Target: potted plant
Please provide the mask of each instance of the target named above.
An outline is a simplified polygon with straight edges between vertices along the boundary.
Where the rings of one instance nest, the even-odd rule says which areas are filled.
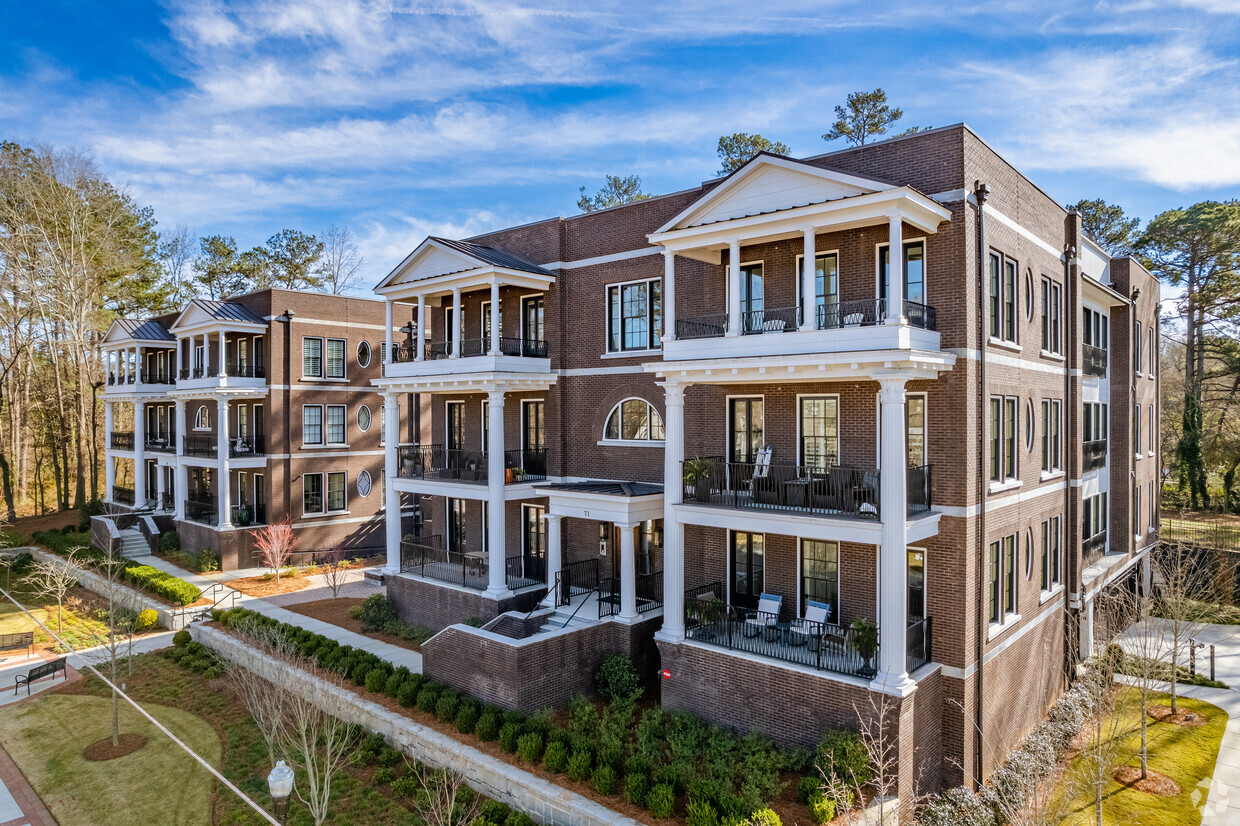
[[[856,617],[851,626],[851,636],[848,643],[863,659],[864,665],[858,672],[859,676],[870,678],[874,677],[877,672],[871,663],[879,647],[879,628],[877,623],[862,617]]]
[[[248,527],[252,521],[252,511],[248,505],[243,505],[238,508],[237,517],[237,522],[240,527]]]
[[[711,478],[714,468],[714,462],[709,459],[698,457],[684,462],[683,475],[685,484],[693,486],[694,501],[705,502],[709,500]]]

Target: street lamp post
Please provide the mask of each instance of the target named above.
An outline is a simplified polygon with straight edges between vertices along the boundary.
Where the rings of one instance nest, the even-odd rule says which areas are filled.
[[[284,761],[280,759],[267,778],[269,789],[273,802],[274,813],[280,824],[286,824],[290,797],[294,783],[294,772]]]

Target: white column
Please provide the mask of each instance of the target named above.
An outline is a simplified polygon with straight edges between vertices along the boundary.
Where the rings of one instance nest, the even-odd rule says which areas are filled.
[[[741,277],[740,254],[740,245],[738,240],[731,240],[729,244],[728,295],[728,327],[726,335],[731,336],[739,335],[741,331],[741,310],[740,287]]]
[[[181,341],[178,337],[173,354],[174,356],[172,369],[173,369],[172,377],[174,381],[180,379],[181,363],[181,358],[182,346]]]
[[[175,479],[175,488],[173,493],[174,505],[174,519],[182,521],[185,517],[185,503],[188,493],[188,471],[187,466],[178,460]]]
[[[219,371],[218,375],[222,377],[226,376],[226,365],[225,356],[226,334],[222,329],[218,334],[219,342]]]
[[[634,532],[637,525],[620,525],[621,578],[620,589],[621,602],[619,616],[621,620],[635,620],[638,616],[636,607],[635,538]]]
[[[656,633],[657,639],[678,643],[684,639],[684,531],[676,516],[674,506],[680,503],[684,486],[682,473],[684,426],[684,385],[665,384],[664,546],[663,553],[664,610],[662,628]]]
[[[231,528],[230,519],[231,495],[229,480],[229,410],[227,397],[217,399],[217,486],[219,512],[217,516],[219,528]]]
[[[500,290],[498,281],[494,281],[490,286],[490,340],[489,345],[490,355],[500,355]]]
[[[505,546],[504,453],[504,392],[501,388],[488,391],[488,545],[489,579],[487,594],[496,598],[502,597],[508,593],[505,574],[506,551]]]
[[[180,456],[184,455],[183,445],[183,441],[187,431],[186,418],[186,405],[185,401],[179,399],[174,402],[175,408],[175,440],[176,438],[175,451],[176,455]]]
[[[393,301],[389,298],[385,298],[385,343],[384,376],[387,372],[386,367],[395,361],[393,354]]]
[[[113,498],[112,492],[115,480],[115,470],[113,453],[111,445],[111,436],[114,425],[114,413],[113,402],[105,402],[105,432],[106,436],[105,461],[105,488],[104,501],[111,502]]]
[[[907,674],[906,657],[907,613],[907,501],[905,429],[905,378],[882,378],[880,383],[880,513],[882,520],[882,543],[879,551],[880,643],[877,674],[872,683],[873,690],[903,695],[911,692],[915,685]]]
[[[889,217],[888,281],[886,316],[886,323],[891,324],[903,323],[903,255],[902,232],[902,215],[896,214]]]
[[[145,364],[143,355],[140,347],[134,347],[134,361],[135,383],[139,385],[143,384],[143,376]]]
[[[546,580],[549,591],[541,604],[545,607],[555,607],[555,594],[554,585],[562,566],[561,555],[561,528],[562,516],[553,514],[547,514],[543,516],[547,523],[547,571]]]
[[[1079,660],[1084,661],[1093,655],[1093,647],[1094,601],[1091,597],[1084,605],[1080,613],[1079,631],[1080,635],[1079,645],[1080,651]]]
[[[802,318],[801,331],[811,331],[817,329],[815,270],[816,272],[816,243],[815,230],[812,226],[803,230],[803,276],[801,302],[802,310]]]
[[[130,373],[130,366],[129,349],[125,348],[122,352],[124,353],[124,361],[123,365],[124,377],[124,383],[128,384]]]
[[[164,496],[166,491],[165,478],[166,473],[163,466],[156,464],[156,510],[162,512]]]
[[[662,285],[662,292],[664,329],[662,336],[663,341],[676,341],[675,328],[675,296],[674,287],[675,255],[673,251],[665,248],[663,252],[664,260],[664,273]]]
[[[462,335],[461,288],[455,288],[453,291],[453,304],[452,308],[453,318],[452,331],[451,358],[458,358],[460,354]]]
[[[134,501],[135,507],[141,507],[147,498],[144,449],[146,424],[145,419],[145,402],[138,401],[133,404],[134,424]]]
[[[426,317],[425,308],[425,296],[419,295],[417,299],[415,323],[416,327],[415,333],[416,337],[416,342],[415,361],[422,361],[424,358],[425,326],[424,322]]]
[[[400,573],[400,543],[402,535],[402,520],[400,494],[396,491],[394,483],[398,475],[399,415],[399,396],[395,394],[384,395],[384,405],[383,410],[385,434],[385,473],[384,477],[386,510],[385,517],[387,561],[383,572],[386,576]]]

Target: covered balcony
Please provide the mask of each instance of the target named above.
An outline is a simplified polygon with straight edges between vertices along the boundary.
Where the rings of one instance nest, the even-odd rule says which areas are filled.
[[[236,388],[257,391],[265,389],[267,368],[267,338],[268,324],[261,316],[242,304],[194,298],[170,327],[176,338],[177,391],[208,391],[220,388]]]
[[[442,445],[431,445],[402,445],[397,448],[399,478],[455,482],[484,485],[489,484],[489,451],[445,449]],[[546,480],[547,452],[545,448],[507,450],[503,452],[504,484],[516,484]]]
[[[442,534],[401,540],[401,572],[484,592],[490,584],[490,561],[488,552],[481,549],[472,549],[466,546],[453,550],[447,549]],[[531,567],[525,557],[518,554],[506,556],[504,560],[504,581],[508,589],[514,591],[544,585],[545,568]]]
[[[175,339],[161,322],[151,319],[145,320],[117,319],[107,332],[102,343],[105,373],[105,397],[126,395],[157,394],[166,390],[168,385],[175,383]]]

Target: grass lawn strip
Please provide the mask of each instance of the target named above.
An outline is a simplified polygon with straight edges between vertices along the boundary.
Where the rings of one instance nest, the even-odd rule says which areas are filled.
[[[1118,826],[1175,826],[1200,822],[1228,714],[1220,708],[1196,699],[1179,697],[1179,708],[1204,716],[1205,723],[1198,726],[1179,726],[1150,720],[1148,726],[1149,767],[1174,781],[1182,789],[1178,795],[1164,797],[1129,788],[1111,778],[1103,792],[1103,823]],[[1082,826],[1095,823],[1094,790],[1083,777],[1087,764],[1085,756],[1078,756],[1069,763],[1063,788],[1079,790],[1059,808],[1065,813],[1064,826]],[[1120,753],[1121,765],[1139,766],[1140,724],[1139,698],[1135,689],[1121,689],[1129,694],[1116,702],[1120,720],[1117,737],[1121,738]],[[1168,704],[1171,697],[1164,694],[1152,694],[1151,705]],[[1104,723],[1104,730],[1113,730],[1109,724]]]
[[[123,701],[120,710],[121,732],[137,732],[149,738],[146,746],[131,754],[103,762],[90,762],[82,755],[86,747],[111,733],[111,702],[106,698],[58,693],[50,693],[8,708],[0,718],[0,738],[11,756],[61,826],[130,826],[137,823],[211,824],[210,805],[212,778],[177,746]],[[209,761],[218,763],[221,751],[219,739],[210,724],[190,712],[164,707],[148,707],[155,717]]]

